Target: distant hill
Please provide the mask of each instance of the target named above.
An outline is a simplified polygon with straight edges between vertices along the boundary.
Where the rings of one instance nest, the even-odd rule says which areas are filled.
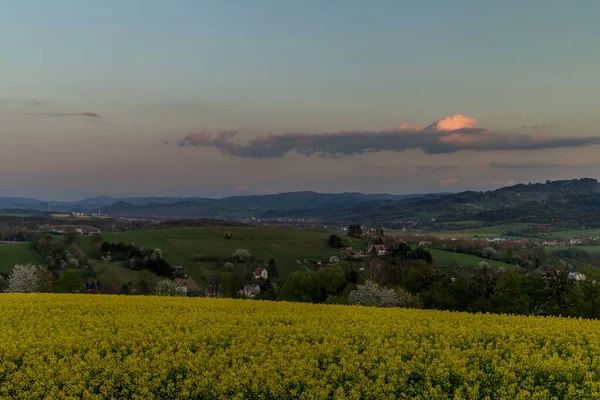
[[[100,209],[103,214],[114,216],[206,218],[228,218],[261,217],[265,212],[274,211],[293,212],[299,210],[324,210],[348,208],[365,202],[379,200],[397,200],[418,198],[424,195],[400,195],[351,193],[327,194],[306,191],[267,195],[235,196],[218,199],[213,199],[197,197],[137,197],[117,198],[104,196],[89,198],[72,202],[41,201],[33,199],[19,198],[0,198],[0,208],[64,212],[80,212],[95,213]]]
[[[542,183],[520,184],[489,191],[469,191],[454,193],[402,195],[349,193],[329,194],[308,191],[249,196],[234,196],[218,199],[195,197],[152,197],[128,198],[96,197],[73,202],[46,202],[28,198],[0,198],[0,208],[9,209],[14,214],[17,209],[66,212],[97,212],[99,206],[104,214],[115,216],[177,218],[204,218],[236,220],[253,217],[264,219],[318,219],[328,225],[354,223],[358,222],[369,225],[382,225],[396,229],[453,229],[455,224],[461,223],[464,228],[514,223],[549,224],[571,229],[600,226],[600,185],[596,179],[584,178],[571,180],[549,181]]]

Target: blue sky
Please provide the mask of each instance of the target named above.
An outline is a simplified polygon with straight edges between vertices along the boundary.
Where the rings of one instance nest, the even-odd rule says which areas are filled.
[[[275,158],[255,158],[228,152],[211,143],[183,147],[178,145],[187,135],[237,131],[232,141],[241,145],[268,134],[342,132],[382,133],[405,123],[423,127],[458,113],[477,120],[477,127],[501,136],[497,143],[508,135],[544,135],[551,138],[598,137],[597,106],[600,100],[599,1],[490,2],[472,1],[303,1],[183,1],[129,1],[125,2],[27,1],[6,4],[0,14],[0,77],[0,138],[4,142],[0,164],[0,195],[28,195],[49,198],[70,198],[99,194],[146,195],[150,194],[213,195],[301,190],[390,192],[399,193],[495,187],[514,181],[599,175],[594,156],[600,147],[592,141],[579,146],[506,150],[461,148],[450,153],[429,154],[420,147],[403,150],[353,150],[351,154],[328,155],[329,147],[304,156],[297,146]]]

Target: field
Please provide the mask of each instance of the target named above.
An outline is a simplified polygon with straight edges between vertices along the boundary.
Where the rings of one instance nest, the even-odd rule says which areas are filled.
[[[162,278],[150,271],[136,271],[123,267],[120,262],[106,263],[98,261],[93,262],[94,270],[98,273],[97,280],[102,282],[105,291],[112,292],[118,292],[122,284],[127,284],[130,282],[137,285],[142,280],[147,282],[149,288],[152,290],[158,281],[165,278]]]
[[[482,261],[486,262],[492,267],[497,268],[512,269],[513,266],[498,261],[487,259],[473,255],[453,252],[454,251],[448,251],[436,249],[428,249],[430,252],[433,258],[434,265],[439,266],[446,266],[451,260],[455,260],[459,266],[470,267],[475,267]]]
[[[600,322],[589,320],[475,314],[399,309],[385,309],[263,301],[94,295],[2,294],[0,328],[0,397],[15,399],[66,398],[191,399],[367,399],[468,399],[491,398],[500,399],[597,398],[600,394]]]
[[[477,236],[480,237],[496,237],[505,236],[510,231],[519,231],[534,225],[530,224],[514,223],[512,224],[506,224],[479,228],[455,230],[438,232],[423,232],[423,234],[440,237],[469,238]]]
[[[284,277],[291,272],[302,268],[297,264],[296,259],[316,261],[320,260],[325,261],[332,255],[340,256],[340,250],[327,247],[327,240],[330,234],[293,230],[247,227],[202,227],[135,231],[118,233],[103,233],[103,240],[108,241],[140,244],[147,248],[160,248],[166,260],[172,265],[182,265],[185,269],[197,282],[201,281],[203,265],[193,259],[197,256],[229,257],[239,248],[247,249],[256,259],[266,262],[272,257],[275,261],[280,274]],[[351,242],[355,248],[364,246],[361,241],[355,240]],[[232,240],[224,239],[224,231],[232,232]],[[349,237],[343,240],[350,241]]]
[[[600,246],[559,246],[555,247],[548,248],[550,249],[548,250],[553,251],[567,249],[578,249],[594,254],[600,254]]]
[[[544,235],[544,238],[551,239],[560,239],[577,238],[596,237],[600,236],[600,229],[588,229],[584,230],[574,230],[562,231],[550,232]]]
[[[29,243],[20,243],[14,244],[0,243],[0,272],[10,273],[15,264],[38,264],[42,262],[39,256],[35,252],[31,250]]]

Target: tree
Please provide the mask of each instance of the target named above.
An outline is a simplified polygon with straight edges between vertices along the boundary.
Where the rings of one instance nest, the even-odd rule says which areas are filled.
[[[275,260],[272,258],[270,258],[267,267],[267,271],[269,279],[271,280],[279,278],[279,275],[278,270],[276,266]]]
[[[28,264],[26,265],[20,264],[14,266],[13,270],[9,277],[9,281],[7,291],[10,292],[51,292],[53,284],[53,275],[45,266]]]
[[[351,292],[348,297],[348,301],[353,304],[367,306],[390,307],[394,307],[399,306],[400,302],[397,294],[394,290],[379,286],[375,281],[368,280],[362,285],[358,285],[356,289]]]
[[[63,293],[76,293],[82,288],[83,284],[82,280],[78,274],[74,269],[68,269],[62,273],[57,282],[56,288],[58,292]]]
[[[419,295],[414,295],[409,292],[403,288],[400,287],[396,289],[396,293],[398,300],[398,306],[405,308],[421,308],[421,303]]]
[[[233,255],[233,257],[234,257],[240,261],[244,261],[250,258],[250,253],[245,249],[237,249]]]
[[[338,257],[334,255],[329,258],[329,264],[334,265],[339,263],[340,262],[339,257]]]
[[[2,275],[0,275],[0,292],[1,292],[5,291],[8,287],[8,282],[4,276]]]
[[[360,224],[350,224],[348,228],[348,233],[347,231],[348,236],[353,237],[360,238],[362,235],[362,228]]]
[[[138,283],[138,289],[140,294],[145,295],[149,294],[150,292],[149,286],[146,280],[140,280]]]
[[[340,248],[343,246],[342,243],[340,236],[333,234],[329,236],[328,242],[328,246],[334,248]]]
[[[155,294],[159,296],[187,296],[183,288],[179,286],[176,282],[172,280],[167,279],[157,282],[155,289]]]

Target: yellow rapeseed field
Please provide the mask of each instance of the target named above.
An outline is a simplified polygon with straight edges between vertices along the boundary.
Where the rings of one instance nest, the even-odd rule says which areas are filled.
[[[351,399],[447,399],[579,399],[600,397],[600,322],[570,319],[466,314],[462,313],[251,301],[130,296],[27,294],[0,294],[0,398],[22,399],[96,399],[114,398],[137,399],[324,399],[328,398]]]

